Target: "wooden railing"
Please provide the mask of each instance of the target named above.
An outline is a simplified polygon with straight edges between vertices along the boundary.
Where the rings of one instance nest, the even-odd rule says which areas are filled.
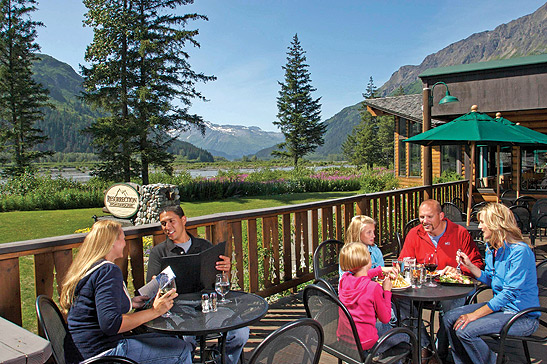
[[[299,284],[314,279],[311,264],[314,250],[321,241],[331,238],[343,240],[343,233],[354,215],[363,214],[371,216],[378,222],[377,231],[379,245],[385,252],[393,248],[391,238],[395,231],[402,231],[406,222],[416,217],[419,204],[424,198],[426,187],[416,187],[354,196],[324,201],[279,207],[209,215],[188,219],[187,228],[194,235],[203,236],[214,243],[226,241],[228,253],[233,260],[232,281],[245,291],[256,293],[264,297],[290,289],[295,289]],[[54,289],[54,281],[61,282],[72,260],[73,252],[83,241],[85,234],[75,234],[48,238],[0,244],[0,316],[21,325],[21,279],[19,269],[19,258],[27,256],[34,256],[35,295],[45,294],[52,297]],[[116,262],[124,273],[126,279],[130,278],[136,289],[144,284],[145,270],[145,255],[143,251],[143,237],[152,236],[155,245],[165,239],[158,223],[134,227],[124,228],[127,243],[125,257]],[[449,201],[456,197],[464,199],[467,181],[433,185],[432,196],[440,202]]]

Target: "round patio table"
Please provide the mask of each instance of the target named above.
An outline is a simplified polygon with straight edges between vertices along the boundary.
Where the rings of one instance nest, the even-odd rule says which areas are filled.
[[[418,348],[421,348],[421,337],[420,332],[423,322],[422,316],[424,302],[430,302],[435,303],[441,301],[450,300],[464,297],[471,293],[476,288],[476,284],[470,285],[445,285],[437,282],[437,287],[428,287],[424,285],[420,288],[409,288],[401,290],[392,290],[392,297],[399,299],[407,299],[411,300],[411,308],[414,301],[417,303],[417,336]],[[433,338],[430,338],[434,352],[436,347],[433,343]],[[421,350],[419,350],[418,355],[421,362]]]
[[[267,302],[261,297],[255,294],[237,291],[231,291],[226,295],[226,299],[230,301],[223,305],[218,305],[218,310],[214,312],[203,313],[201,310],[201,293],[180,294],[175,300],[174,306],[170,309],[171,315],[168,317],[159,317],[144,324],[148,328],[155,331],[172,333],[177,335],[202,336],[213,333],[222,333],[221,346],[221,353],[222,363],[225,363],[225,345],[227,332],[233,330],[247,326],[259,320],[266,315],[268,308]]]

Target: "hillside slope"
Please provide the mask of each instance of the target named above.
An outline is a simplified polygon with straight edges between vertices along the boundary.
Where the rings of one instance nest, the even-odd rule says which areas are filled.
[[[398,69],[385,84],[380,87],[378,91],[379,95],[384,96],[390,95],[401,86],[407,91],[420,92],[421,84],[417,87],[413,86],[419,81],[417,76],[427,69],[462,64],[466,64],[501,59],[505,59],[547,53],[547,2],[533,13],[504,24],[499,25],[493,30],[473,34],[467,38],[450,45],[433,54],[428,55],[420,65],[405,65]]]

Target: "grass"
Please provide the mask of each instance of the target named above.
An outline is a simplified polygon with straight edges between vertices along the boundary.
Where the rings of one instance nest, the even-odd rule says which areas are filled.
[[[4,212],[0,213],[0,243],[19,241],[71,234],[76,230],[89,227],[93,224],[93,215],[101,216],[105,215],[99,207],[90,209]],[[354,195],[359,192],[345,192],[306,193],[244,198],[231,198],[219,201],[186,203],[182,205],[187,216],[194,217],[214,213],[246,210],[280,206],[332,199]],[[34,282],[33,256],[20,257],[20,267],[23,320],[23,327],[34,332],[38,330],[34,310],[35,293]]]
[[[71,234],[78,229],[89,227],[93,224],[92,215],[101,216],[105,215],[100,208],[88,208],[90,209],[26,211],[0,212],[0,243],[19,241]],[[231,198],[217,201],[182,203],[186,216],[193,217],[216,213],[272,207],[331,199],[354,195],[358,192],[347,192],[307,193],[241,198]]]

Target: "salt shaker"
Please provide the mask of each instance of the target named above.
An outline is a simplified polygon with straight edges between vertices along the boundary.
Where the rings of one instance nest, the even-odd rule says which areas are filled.
[[[202,294],[201,302],[202,306],[202,311],[203,313],[207,313],[210,312],[209,299],[209,298],[208,294]]]
[[[217,294],[214,292],[210,294],[209,304],[211,313],[212,312],[216,312],[218,310],[217,307]]]

